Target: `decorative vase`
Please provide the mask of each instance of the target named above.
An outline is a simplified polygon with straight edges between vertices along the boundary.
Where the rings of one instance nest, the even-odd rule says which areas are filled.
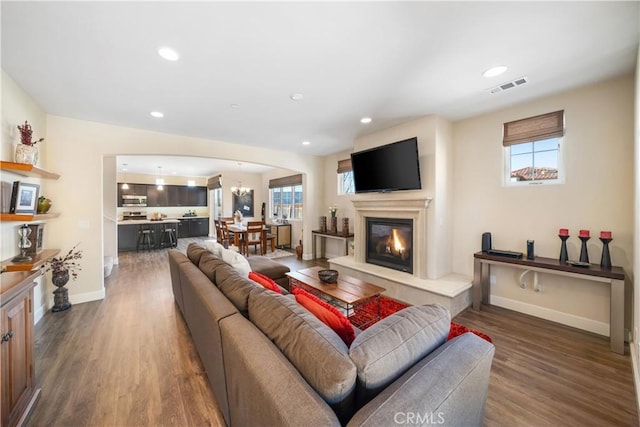
[[[558,235],[561,240],[561,248],[559,260],[560,263],[566,264],[568,260],[568,253],[567,248],[566,241],[569,237],[569,235]]]
[[[589,263],[589,258],[587,248],[587,241],[591,238],[589,237],[583,236],[579,236],[579,238],[582,242],[580,256],[579,261],[585,263]]]
[[[320,231],[322,232],[326,232],[327,230],[327,217],[325,216],[320,216]]]
[[[614,239],[610,238],[602,238],[601,236],[600,240],[602,241],[603,245],[603,249],[602,253],[601,262],[600,264],[602,268],[609,269],[612,267],[609,249],[609,243]]]
[[[38,149],[35,145],[17,144],[15,154],[15,162],[18,163],[36,165],[38,158]]]
[[[54,296],[54,305],[52,308],[52,312],[58,312],[66,310],[70,308],[71,304],[68,298],[68,290],[64,287],[69,280],[69,270],[63,270],[61,271],[54,271],[52,274],[52,283],[58,288],[53,292]]]
[[[331,233],[336,234],[337,234],[337,217],[333,216],[331,218]]]
[[[349,233],[349,218],[343,218],[342,221],[342,234],[344,235],[348,235]]]
[[[302,239],[299,241],[299,245],[297,245],[295,249],[296,253],[298,259],[302,259],[303,249]]]
[[[50,199],[46,198],[42,196],[38,198],[37,211],[38,214],[44,214],[48,212],[51,207],[52,203]]]

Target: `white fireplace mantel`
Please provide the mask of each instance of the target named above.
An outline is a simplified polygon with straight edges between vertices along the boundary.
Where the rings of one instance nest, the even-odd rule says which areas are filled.
[[[352,201],[356,212],[354,227],[354,258],[357,263],[366,263],[366,218],[400,218],[413,220],[413,256],[414,262],[412,275],[422,280],[427,278],[427,209],[433,199],[429,197],[392,197],[384,196],[356,198]]]

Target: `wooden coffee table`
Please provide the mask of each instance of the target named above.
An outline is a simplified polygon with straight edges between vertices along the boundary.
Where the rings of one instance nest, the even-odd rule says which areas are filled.
[[[344,275],[339,275],[336,283],[331,284],[320,281],[318,277],[318,272],[324,268],[318,267],[312,267],[297,271],[285,273],[290,279],[290,288],[298,287],[312,293],[342,310],[348,319],[357,309],[364,310],[363,306],[368,303],[374,301],[376,302],[374,312],[367,310],[366,316],[369,320],[363,323],[361,322],[354,326],[361,327],[380,320],[380,294],[386,290],[385,288],[371,284],[356,278]]]

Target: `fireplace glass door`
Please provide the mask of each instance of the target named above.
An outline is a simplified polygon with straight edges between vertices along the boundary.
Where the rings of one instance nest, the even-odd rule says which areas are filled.
[[[413,274],[413,219],[377,218],[368,217],[366,220],[366,262]]]

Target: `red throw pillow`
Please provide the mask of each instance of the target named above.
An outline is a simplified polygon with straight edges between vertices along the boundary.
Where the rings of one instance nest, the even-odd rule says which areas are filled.
[[[299,288],[294,288],[293,291],[297,302],[317,317],[321,321],[337,333],[347,346],[350,346],[355,338],[355,332],[353,326],[343,314],[333,306],[306,291]]]
[[[262,274],[253,271],[248,274],[248,278],[268,289],[280,294],[282,293],[280,289],[276,283],[270,278]]]

